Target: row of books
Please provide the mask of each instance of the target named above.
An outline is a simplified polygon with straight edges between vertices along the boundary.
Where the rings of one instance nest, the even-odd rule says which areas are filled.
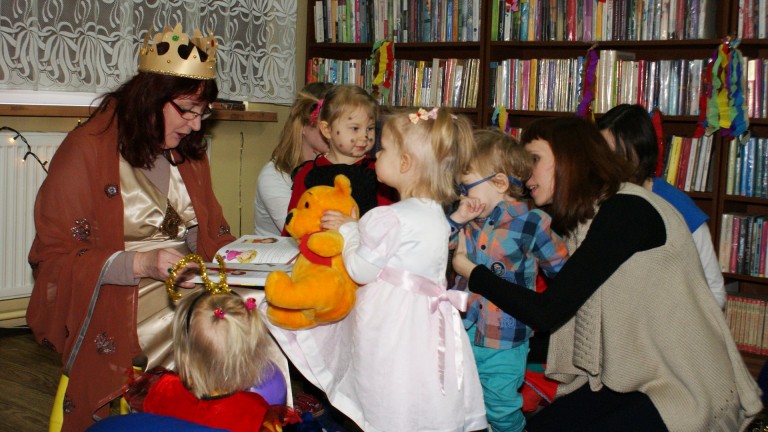
[[[399,60],[394,63],[394,83],[390,92],[389,104],[396,106],[443,106],[459,108],[475,108],[477,103],[479,88],[480,59],[439,59],[435,58],[431,61]]]
[[[602,50],[599,55],[595,91],[595,101],[594,112],[603,113],[618,104],[625,103],[633,104],[638,103],[647,107],[657,107],[666,115],[680,115],[697,116],[699,112],[699,101],[701,93],[702,75],[706,61],[701,59],[691,60],[678,59],[672,60],[632,60],[632,54],[614,50]]]
[[[585,41],[707,39],[715,37],[715,18],[717,11],[717,0],[522,0],[517,2],[517,8],[513,7],[513,3],[505,0],[491,0],[492,13],[491,28],[491,41]]]
[[[712,157],[714,150],[713,135],[695,138],[670,135],[665,139],[664,171],[662,176],[668,183],[685,192],[706,192],[712,190],[712,175],[714,158]]]
[[[370,43],[384,39],[397,42],[456,42],[479,41],[479,34],[481,19],[480,0],[316,0],[314,4],[315,38],[316,43]]]
[[[596,76],[594,112],[602,114],[620,103],[639,104],[648,107],[657,107],[667,115],[698,115],[702,72],[705,60],[632,60],[632,54],[614,50],[600,50]],[[566,59],[510,59],[490,63],[490,97],[494,107],[504,106],[508,109],[573,112],[577,109],[581,96],[584,63],[585,57]]]
[[[719,261],[722,272],[741,274],[762,278],[767,277],[766,268],[768,257],[766,250],[766,243],[768,239],[768,215],[759,215],[743,213],[723,213],[721,220],[721,230],[719,249]]]
[[[741,39],[753,39],[758,38],[763,39],[768,37],[768,27],[766,22],[768,21],[768,7],[766,0],[738,0],[737,37]]]
[[[373,78],[374,62],[369,59],[362,59],[340,60],[314,57],[307,60],[306,79],[306,83],[319,82],[326,82],[336,84],[354,84],[362,87],[370,92]]]
[[[394,106],[444,106],[460,108],[475,108],[477,103],[479,88],[480,59],[435,58],[430,61],[402,60],[394,60],[392,83],[388,92],[379,92],[379,103]],[[337,84],[357,84],[372,93],[373,69],[373,62],[368,59],[341,60],[321,58],[313,58],[308,61],[307,74],[307,82],[327,82]]]
[[[768,302],[762,299],[731,295],[726,297],[725,317],[738,348],[743,351],[763,355],[768,354],[768,321],[766,318],[766,313]]]
[[[746,59],[746,100],[748,115],[751,118],[764,118],[768,117],[768,59]]]
[[[743,140],[737,139],[729,140],[726,182],[726,195],[738,195],[747,197],[768,198],[768,138],[751,137]]]
[[[581,99],[582,79],[585,57],[567,59],[511,59],[490,63],[490,95],[494,107],[504,106],[509,109],[520,110],[575,112]]]

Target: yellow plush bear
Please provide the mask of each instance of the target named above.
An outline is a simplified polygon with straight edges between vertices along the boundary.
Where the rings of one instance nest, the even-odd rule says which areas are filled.
[[[301,196],[296,207],[289,212],[286,221],[286,231],[299,243],[300,254],[295,263],[290,276],[284,272],[274,271],[268,275],[265,285],[265,295],[268,303],[267,316],[271,323],[280,327],[293,330],[310,328],[320,324],[337,321],[345,317],[354,305],[357,286],[345,270],[342,259],[343,238],[337,230],[320,230],[320,219],[325,210],[335,210],[350,216],[357,205],[352,197],[350,180],[345,175],[336,175],[333,186],[315,186],[308,189]]]

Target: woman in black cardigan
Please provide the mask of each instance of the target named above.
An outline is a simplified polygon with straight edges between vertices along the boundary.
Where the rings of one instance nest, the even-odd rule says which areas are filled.
[[[631,168],[612,152],[594,124],[574,116],[535,120],[524,132],[521,140],[534,158],[534,173],[526,184],[537,207],[546,206],[553,219],[552,228],[566,237],[571,257],[543,294],[503,281],[486,268],[469,262],[460,244],[453,261],[455,271],[468,279],[469,289],[486,297],[501,308],[538,331],[552,331],[546,375],[561,382],[556,401],[529,420],[527,430],[612,431],[716,430],[731,431],[745,427],[762,408],[757,387],[744,365],[720,311],[709,291],[693,241],[681,217],[663,200],[637,186],[625,182]]]

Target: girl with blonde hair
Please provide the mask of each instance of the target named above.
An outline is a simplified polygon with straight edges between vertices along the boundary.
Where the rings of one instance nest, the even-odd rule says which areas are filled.
[[[487,425],[481,387],[468,338],[462,326],[459,311],[464,309],[466,296],[459,292],[446,290],[446,271],[450,230],[443,208],[458,198],[454,187],[456,174],[463,171],[472,145],[472,127],[465,117],[452,115],[447,109],[420,110],[416,112],[393,114],[383,125],[380,149],[376,153],[375,171],[379,180],[397,191],[402,199],[397,203],[372,209],[358,221],[336,212],[326,211],[321,220],[323,229],[338,229],[344,238],[343,260],[349,275],[360,285],[354,310],[342,321],[299,332],[269,327],[290,359],[308,380],[326,392],[329,401],[366,431],[461,431],[485,429]]]
[[[278,144],[273,150],[270,161],[262,168],[257,181],[257,190],[254,205],[255,235],[280,235],[283,228],[291,195],[293,171],[302,164],[328,151],[328,145],[322,137],[318,128],[318,116],[325,93],[334,85],[329,83],[315,82],[306,85],[297,95],[279,138]]]
[[[174,357],[177,373],[166,373],[151,387],[144,402],[144,411],[178,418],[207,426],[235,431],[249,431],[260,430],[270,404],[285,404],[285,394],[276,400],[270,395],[247,391],[254,386],[258,386],[271,379],[284,379],[280,370],[270,359],[275,357],[276,346],[267,332],[253,298],[244,300],[237,294],[211,294],[206,291],[198,295],[186,297],[179,305],[173,320]]]

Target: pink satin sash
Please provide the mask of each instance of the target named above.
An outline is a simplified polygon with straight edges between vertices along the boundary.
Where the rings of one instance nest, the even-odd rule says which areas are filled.
[[[461,319],[454,319],[453,314],[454,308],[465,312],[469,294],[463,291],[447,290],[444,279],[439,283],[419,275],[396,268],[386,267],[379,273],[379,278],[393,285],[423,296],[428,297],[430,314],[438,314],[439,335],[438,340],[438,371],[441,384],[441,391],[445,395],[445,370],[446,340],[450,336],[446,321],[450,322],[454,340],[454,350],[458,390],[462,389],[464,367],[463,362],[463,349],[461,341],[461,333],[465,331]]]

